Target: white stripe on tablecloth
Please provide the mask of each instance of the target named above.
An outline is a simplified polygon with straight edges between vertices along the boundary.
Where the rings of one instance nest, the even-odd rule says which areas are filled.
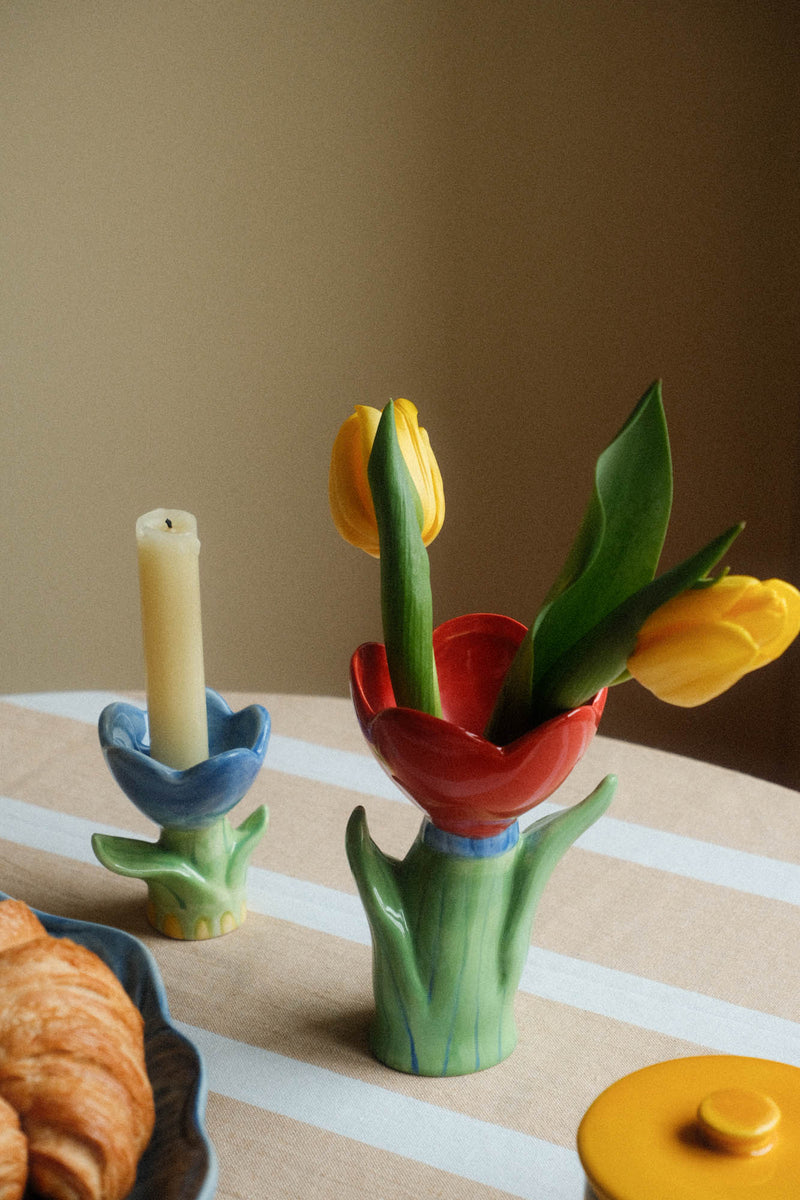
[[[187,1025],[177,1025],[201,1051],[207,1066],[209,1089],[220,1094],[402,1156],[529,1200],[575,1200],[583,1191],[584,1177],[575,1151],[374,1085]]]
[[[15,694],[0,696],[0,700],[25,708],[55,716],[60,716],[95,724],[98,720],[102,709],[107,705],[123,698],[116,693],[97,691]]]
[[[575,842],[582,850],[769,899],[800,906],[800,865],[628,822],[605,815]],[[409,802],[370,756],[326,747],[272,733],[265,764],[269,769],[347,789],[365,795]],[[110,693],[82,692],[6,696],[3,700],[54,715],[58,715],[95,723],[104,705],[117,698]],[[548,801],[529,814],[529,821],[555,811],[560,807]]]
[[[791,1020],[739,1006],[719,999],[532,946],[519,984],[523,992],[692,1043],[716,1052],[775,1059],[800,1067],[800,1026]],[[253,866],[248,872],[248,906],[250,910],[363,945],[370,943],[369,928],[358,896]],[[0,836],[8,841],[99,866],[89,845],[92,831],[131,837],[127,831],[0,796]]]

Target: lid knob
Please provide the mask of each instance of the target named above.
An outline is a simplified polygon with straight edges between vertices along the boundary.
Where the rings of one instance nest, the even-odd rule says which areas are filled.
[[[700,1103],[697,1114],[698,1124],[704,1140],[715,1149],[734,1155],[757,1155],[765,1153],[771,1149],[775,1132],[781,1117],[779,1106],[768,1096],[757,1091],[740,1088],[728,1088],[710,1093]]]

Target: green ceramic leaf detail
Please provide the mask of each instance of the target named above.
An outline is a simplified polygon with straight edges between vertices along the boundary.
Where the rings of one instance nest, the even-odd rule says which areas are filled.
[[[519,963],[527,952],[532,917],[550,874],[567,849],[608,809],[617,788],[617,776],[607,775],[593,792],[580,803],[544,817],[527,828],[521,836],[517,865],[516,903],[509,907],[506,931],[503,941],[501,965],[505,977],[512,977],[518,983],[520,972]]]
[[[162,848],[159,844],[135,839],[98,834],[92,836],[92,846],[99,861],[110,870],[122,876],[137,878],[144,880],[159,879],[163,882],[173,877],[183,879],[186,884],[192,882],[202,887],[205,881],[201,872],[183,856]]]
[[[93,834],[92,845],[99,862],[117,874],[142,880],[147,883],[152,921],[158,929],[165,929],[165,920],[175,920],[186,938],[200,936],[198,929],[203,928],[202,936],[214,936],[240,923],[244,911],[246,875],[251,853],[267,827],[268,811],[262,804],[235,831],[225,815],[207,826],[191,829],[162,828],[158,842],[100,834]]]
[[[268,812],[265,806],[260,805],[250,815],[232,834],[233,845],[230,854],[226,877],[229,884],[236,885],[243,882],[252,851],[263,835],[268,825]]]
[[[380,544],[381,600],[384,636],[389,672],[397,704],[440,716],[441,708],[432,644],[433,623],[429,560],[421,534],[421,503],[398,442],[394,416],[394,404],[390,401],[384,409],[378,427],[368,465],[368,478],[375,508]]]
[[[364,808],[360,805],[352,813],[346,829],[346,850],[349,864],[363,901],[377,954],[397,965],[390,986],[400,1010],[408,1012],[425,1003],[425,987],[421,980],[416,959],[414,942],[407,922],[403,899],[398,882],[399,861],[383,853],[370,837]]]

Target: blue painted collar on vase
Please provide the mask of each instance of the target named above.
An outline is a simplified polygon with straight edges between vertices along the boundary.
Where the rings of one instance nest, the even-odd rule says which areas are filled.
[[[454,857],[471,858],[491,858],[504,853],[515,846],[519,838],[519,824],[516,820],[493,836],[485,837],[465,837],[441,829],[427,819],[423,824],[422,837],[425,844],[435,850]]]
[[[208,687],[206,697],[210,758],[185,770],[177,770],[150,758],[146,711],[124,702],[113,703],[104,709],[99,719],[98,732],[105,759],[118,785],[139,810],[162,827],[185,829],[205,827],[232,809],[247,792],[264,761],[270,730],[270,715],[261,705],[251,705],[235,714],[219,694]]]

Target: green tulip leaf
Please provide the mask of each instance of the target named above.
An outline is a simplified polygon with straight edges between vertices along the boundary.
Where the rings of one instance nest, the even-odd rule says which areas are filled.
[[[533,721],[536,725],[556,713],[572,709],[584,703],[603,687],[626,678],[626,663],[634,649],[640,628],[651,614],[676,595],[696,585],[709,586],[707,574],[726,552],[743,527],[737,524],[721,534],[700,551],[650,583],[628,598],[567,650],[535,687],[533,701]]]
[[[368,478],[376,514],[380,548],[381,600],[384,636],[388,667],[397,705],[416,709],[438,716],[442,715],[432,644],[433,627],[429,561],[421,532],[421,502],[399,445],[394,416],[394,404],[390,401],[383,410],[368,463]]]
[[[503,681],[500,692],[483,735],[497,745],[507,744],[523,734],[530,726],[531,696],[533,673],[533,628],[529,628],[513,660]]]
[[[672,503],[672,472],[669,440],[659,381],[649,388],[615,438],[596,461],[594,489],[581,526],[565,564],[534,623],[533,644],[533,688],[550,671],[554,663],[619,605],[653,579],[666,535]]]
[[[672,467],[668,433],[661,395],[661,386],[658,380],[645,393],[614,439],[597,460],[593,492],[578,533],[563,568],[524,639],[503,684],[484,735],[499,744],[506,744],[532,727],[531,703],[538,684],[564,655],[625,600],[654,578],[667,530],[672,502]]]

